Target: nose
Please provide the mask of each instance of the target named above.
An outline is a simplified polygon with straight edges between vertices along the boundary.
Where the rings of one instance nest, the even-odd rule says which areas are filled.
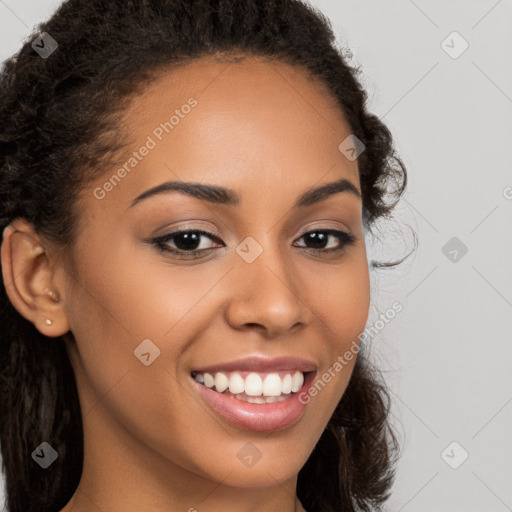
[[[277,250],[265,249],[252,263],[248,263],[241,258],[236,264],[238,268],[232,274],[233,283],[230,288],[230,297],[226,309],[227,322],[235,329],[241,330],[258,329],[265,337],[273,337],[285,334],[301,325],[305,325],[309,323],[312,313],[305,296],[307,290],[294,270],[293,265],[287,264]]]

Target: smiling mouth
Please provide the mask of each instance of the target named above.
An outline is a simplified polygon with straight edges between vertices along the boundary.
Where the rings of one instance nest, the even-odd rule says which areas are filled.
[[[284,371],[266,372],[236,371],[226,372],[192,372],[191,377],[204,386],[220,394],[226,395],[245,402],[260,404],[279,402],[287,400],[298,392],[302,387],[309,374],[314,372],[302,372],[298,370],[282,370]]]

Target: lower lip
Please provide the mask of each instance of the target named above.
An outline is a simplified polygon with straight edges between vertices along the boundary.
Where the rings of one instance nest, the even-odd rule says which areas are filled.
[[[310,399],[308,389],[313,378],[315,371],[307,374],[302,388],[284,401],[265,404],[256,404],[242,401],[230,395],[219,393],[201,384],[191,377],[195,387],[199,392],[204,400],[215,412],[234,425],[240,427],[255,431],[264,431],[279,430],[289,426],[299,421]],[[305,403],[299,401],[299,395]]]

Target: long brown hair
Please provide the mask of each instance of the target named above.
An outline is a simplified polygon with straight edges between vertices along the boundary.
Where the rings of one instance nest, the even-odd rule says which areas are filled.
[[[207,55],[261,56],[302,68],[322,81],[328,88],[355,135],[366,147],[358,158],[365,224],[369,230],[378,218],[389,216],[405,189],[407,180],[406,169],[394,150],[391,133],[382,122],[366,110],[367,94],[358,80],[359,69],[347,63],[326,18],[309,4],[296,0],[66,0],[49,20],[39,25],[37,33],[47,32],[59,46],[44,59],[30,45],[37,35],[34,31],[17,53],[3,63],[0,80],[0,231],[18,216],[30,222],[40,234],[69,247],[75,242],[78,213],[76,202],[79,192],[93,179],[109,169],[115,151],[123,146],[115,127],[115,118],[132,96],[160,69]],[[55,512],[68,502],[80,482],[83,460],[83,429],[75,379],[62,336],[50,341],[16,311],[2,286],[0,293],[0,438],[6,486],[6,503],[10,512]],[[323,434],[298,476],[297,495],[308,512],[368,511],[378,509],[389,496],[399,444],[388,421],[390,398],[380,372],[369,363],[363,343],[349,384]],[[44,471],[32,460],[31,453],[44,440],[58,452],[58,460]],[[395,264],[373,263],[376,267]]]

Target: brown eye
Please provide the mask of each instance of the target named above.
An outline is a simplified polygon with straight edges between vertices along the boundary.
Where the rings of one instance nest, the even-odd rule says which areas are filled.
[[[318,230],[310,231],[302,235],[299,239],[304,239],[307,244],[311,245],[310,249],[315,252],[330,252],[343,249],[345,246],[354,244],[357,238],[352,234],[341,230],[327,229],[325,230]],[[338,245],[334,247],[327,247],[329,240],[334,238],[337,241]]]
[[[202,230],[180,229],[152,240],[151,243],[157,246],[163,251],[173,253],[185,258],[192,257],[204,252],[214,247],[204,247],[198,248],[201,246],[203,238],[209,238],[210,240],[221,241],[213,234]],[[171,240],[175,247],[170,246]]]

